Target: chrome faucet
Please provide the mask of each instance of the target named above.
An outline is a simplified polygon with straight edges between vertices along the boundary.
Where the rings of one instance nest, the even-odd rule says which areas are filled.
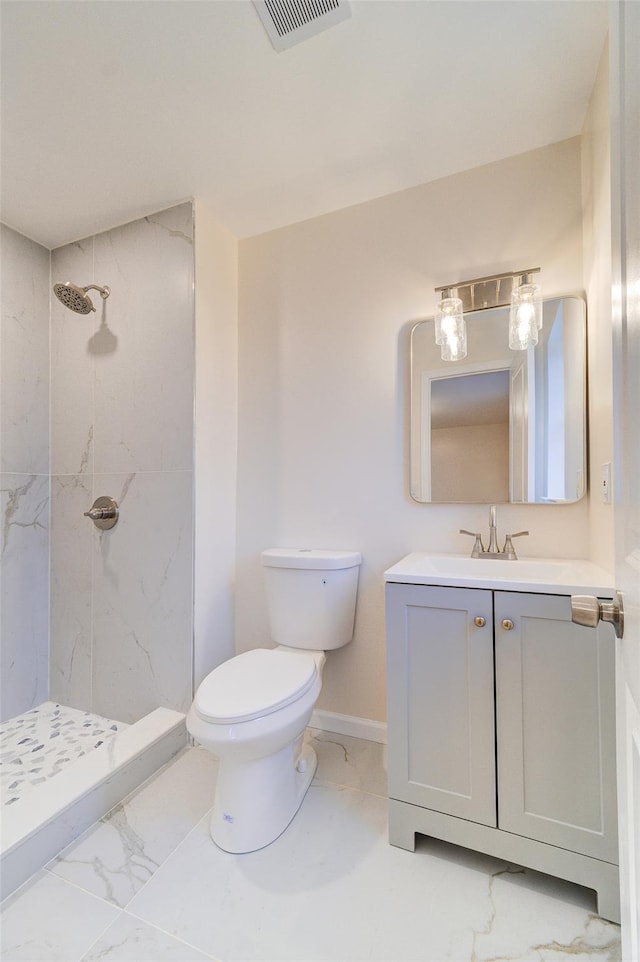
[[[486,551],[482,542],[481,534],[462,529],[460,529],[460,533],[469,535],[475,539],[471,554],[471,558],[490,558],[504,560],[517,560],[517,556],[512,543],[512,538],[528,535],[529,531],[522,531],[506,535],[504,546],[501,551],[498,545],[497,526],[497,505],[491,505],[489,512],[489,543]]]

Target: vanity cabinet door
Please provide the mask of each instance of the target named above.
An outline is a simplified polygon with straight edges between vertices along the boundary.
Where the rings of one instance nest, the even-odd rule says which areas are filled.
[[[492,826],[496,825],[492,591],[389,583],[386,589],[389,768],[389,797]]]
[[[608,625],[589,630],[571,623],[570,597],[496,591],[495,596],[496,707],[499,802],[498,825],[504,830],[607,861],[617,862],[617,842],[615,785],[614,636]]]

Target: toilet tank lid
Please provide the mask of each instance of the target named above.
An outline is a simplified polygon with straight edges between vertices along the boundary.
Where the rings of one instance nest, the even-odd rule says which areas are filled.
[[[290,568],[315,569],[338,569],[354,567],[361,564],[362,558],[360,552],[337,550],[300,548],[271,548],[263,551],[261,556],[263,566]]]

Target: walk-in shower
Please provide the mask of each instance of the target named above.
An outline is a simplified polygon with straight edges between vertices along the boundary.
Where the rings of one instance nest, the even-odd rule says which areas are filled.
[[[0,224],[2,276],[2,406],[0,412],[2,603],[0,709],[0,897],[6,896],[173,756],[187,742],[184,715],[192,696],[193,648],[193,209],[189,202],[51,251]],[[124,332],[123,317],[136,316],[121,338],[112,337],[105,347],[107,297],[111,322]],[[105,491],[113,495],[122,514],[115,528],[99,496]],[[117,276],[118,304],[108,288],[92,282]],[[71,313],[89,316],[95,311],[98,322],[80,326]],[[159,510],[167,512],[162,525],[156,524]]]
[[[96,310],[87,292],[90,290],[97,290],[103,300],[109,297],[110,292],[110,288],[106,286],[90,285],[82,288],[68,281],[64,283],[56,283],[53,287],[53,291],[56,296],[66,307],[75,312],[81,314],[87,314]]]

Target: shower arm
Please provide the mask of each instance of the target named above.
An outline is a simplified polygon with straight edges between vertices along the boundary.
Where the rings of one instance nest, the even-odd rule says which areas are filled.
[[[110,288],[106,286],[102,287],[97,285],[91,284],[82,288],[86,292],[90,290],[94,290],[98,291],[103,299],[109,297],[110,292]]]

